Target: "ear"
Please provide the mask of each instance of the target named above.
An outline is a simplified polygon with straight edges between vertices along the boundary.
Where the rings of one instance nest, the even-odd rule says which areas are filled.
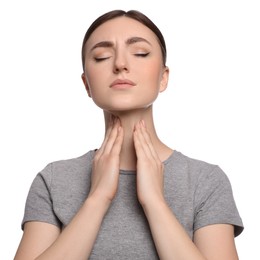
[[[86,77],[84,73],[82,73],[81,77],[85,86],[85,88],[87,92],[89,97],[91,97],[91,93],[89,87]]]
[[[164,70],[162,74],[162,78],[161,79],[159,92],[162,92],[167,88],[169,76],[169,69],[166,65],[163,69]]]

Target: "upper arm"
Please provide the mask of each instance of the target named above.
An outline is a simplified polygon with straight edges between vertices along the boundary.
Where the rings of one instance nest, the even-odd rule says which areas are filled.
[[[50,224],[42,222],[38,222],[32,221],[33,222],[29,222],[25,223],[24,228],[24,233],[21,240],[20,244],[16,253],[15,260],[27,260],[34,259],[38,256],[50,246],[56,240],[60,233],[60,229],[57,226]]]
[[[227,224],[215,224],[213,225],[209,225],[201,228],[195,231],[194,236],[194,242],[202,254],[209,260],[237,260],[238,258],[234,238],[234,226]]]

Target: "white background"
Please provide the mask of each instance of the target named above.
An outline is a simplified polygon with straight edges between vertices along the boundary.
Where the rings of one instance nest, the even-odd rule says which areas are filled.
[[[160,95],[155,104],[155,119],[160,137],[170,146],[189,156],[220,165],[230,179],[237,205],[244,222],[245,231],[236,239],[240,260],[260,259],[259,246],[259,200],[260,196],[258,175],[260,174],[259,158],[260,132],[259,122],[260,54],[260,14],[259,1],[247,0],[224,0],[212,1],[208,0],[152,1],[81,1],[48,0],[42,1],[15,0],[0,2],[0,132],[0,170],[1,174],[0,191],[0,211],[1,238],[0,260],[12,259],[14,255],[22,234],[20,227],[27,193],[35,175],[50,162],[79,156],[91,149],[98,147],[103,138],[103,120],[102,113],[87,96],[80,77],[82,71],[80,55],[82,39],[87,28],[94,19],[104,12],[113,9],[138,9],[148,15],[159,27],[165,36],[168,48],[168,65],[171,71],[168,89]]]

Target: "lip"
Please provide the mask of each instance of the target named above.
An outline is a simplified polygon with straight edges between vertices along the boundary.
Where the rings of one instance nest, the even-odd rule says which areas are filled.
[[[116,79],[115,82],[114,80],[110,86],[110,88],[119,89],[125,89],[130,88],[136,85],[135,83],[130,80],[126,79]]]

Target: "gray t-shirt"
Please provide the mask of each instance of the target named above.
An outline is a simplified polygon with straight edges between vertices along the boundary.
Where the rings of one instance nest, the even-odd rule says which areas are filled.
[[[235,204],[230,183],[226,175],[218,166],[190,158],[175,150],[172,154],[164,163],[164,187],[165,198],[169,206],[190,237],[193,238],[193,232],[202,227],[213,224],[231,224],[235,226],[235,237],[243,231],[243,224]],[[94,151],[92,150],[82,156],[74,159],[58,161],[47,165],[34,179],[27,198],[22,226],[28,221],[40,221],[56,225],[62,229],[68,224],[80,208],[87,196],[90,188],[91,170]],[[136,172],[121,170],[117,194],[104,218],[91,255],[89,259],[159,259],[157,254],[147,220],[137,198],[136,191]]]

